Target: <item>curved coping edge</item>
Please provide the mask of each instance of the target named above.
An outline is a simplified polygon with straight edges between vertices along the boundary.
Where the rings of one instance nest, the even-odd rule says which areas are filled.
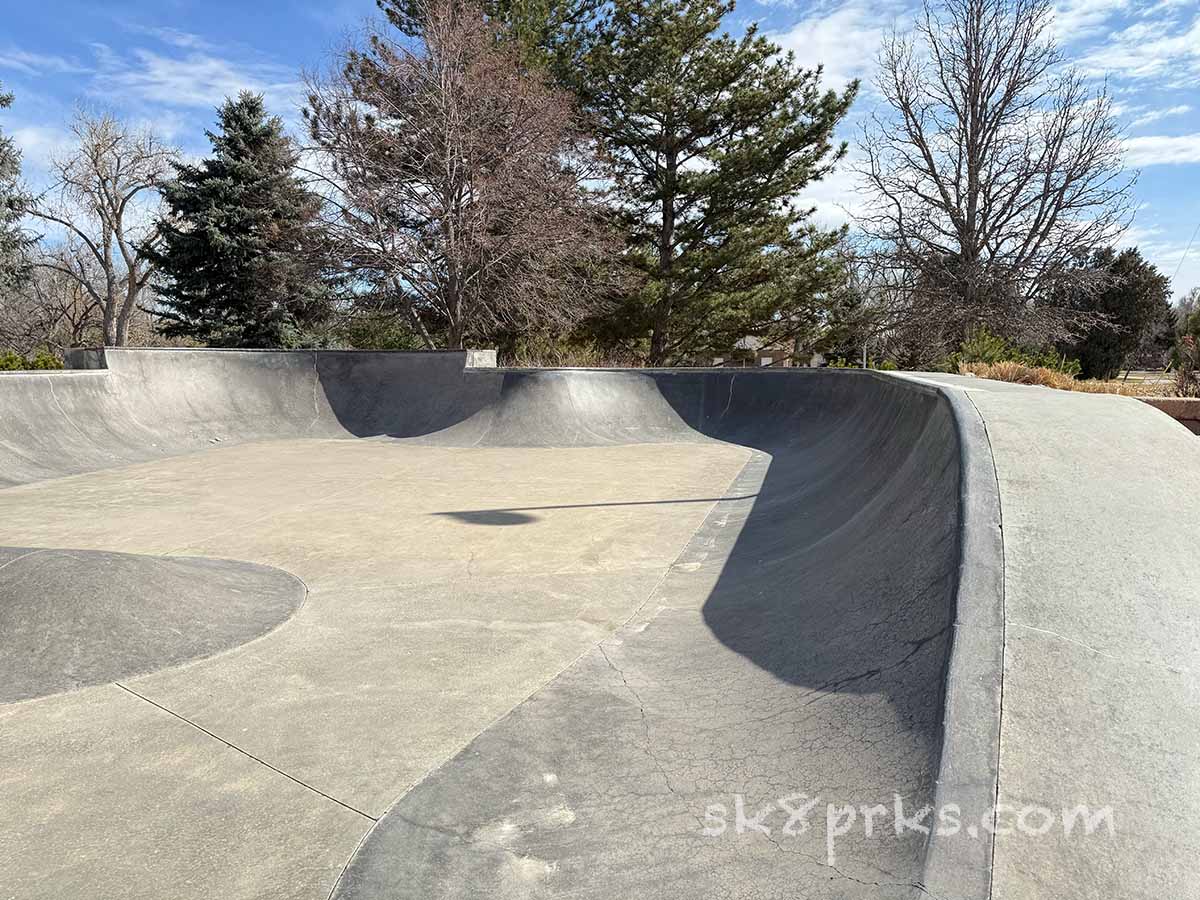
[[[901,376],[881,375],[938,394],[947,405],[958,437],[960,460],[959,525],[959,559],[951,648],[944,677],[942,743],[932,812],[925,822],[929,826],[921,887],[938,900],[991,900],[995,836],[993,830],[999,780],[999,759],[1005,648],[1004,563],[1001,497],[991,444],[984,418],[965,390]]]

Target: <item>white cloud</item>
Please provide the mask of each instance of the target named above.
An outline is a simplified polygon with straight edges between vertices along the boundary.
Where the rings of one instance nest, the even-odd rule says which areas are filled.
[[[186,49],[203,50],[215,50],[215,46],[200,36],[168,26],[148,26],[135,23],[126,23],[124,26],[127,31],[151,37],[165,44]]]
[[[1130,123],[1132,127],[1140,127],[1161,120],[1165,118],[1183,115],[1191,111],[1192,107],[1186,104],[1181,104],[1167,108],[1155,110],[1151,110],[1138,116]]]
[[[64,74],[80,74],[88,72],[88,68],[75,61],[62,56],[41,54],[14,47],[0,50],[0,67],[19,71],[27,75],[35,76],[49,73]]]
[[[101,63],[101,70],[89,88],[89,93],[108,102],[127,103],[131,100],[170,107],[212,108],[243,90],[265,94],[269,108],[279,112],[291,112],[302,94],[296,70],[271,63],[236,61],[196,50],[177,57],[142,48],[134,48],[128,56],[120,56],[104,45],[94,47]]]
[[[38,191],[44,186],[50,171],[50,163],[54,157],[61,156],[71,148],[74,136],[64,127],[27,124],[11,129],[8,133],[22,153],[22,175]]]
[[[822,13],[806,17],[785,30],[771,33],[769,37],[785,49],[794,51],[800,64],[807,67],[824,64],[826,81],[833,87],[841,87],[852,80],[869,74],[874,67],[881,41],[888,32],[898,8],[890,2],[873,3],[868,0],[848,0],[842,4]]]
[[[1187,239],[1190,233],[1190,229],[1171,238],[1165,229],[1157,225],[1141,226],[1135,225],[1126,232],[1121,242],[1121,247],[1137,247],[1145,258],[1155,265],[1159,271],[1172,279],[1172,289],[1175,299],[1180,297],[1193,287],[1200,286],[1200,238],[1189,247]]]
[[[1064,44],[1093,37],[1103,32],[1114,15],[1128,7],[1130,0],[1066,0],[1055,5],[1052,31],[1055,37]]]
[[[1078,61],[1082,69],[1093,75],[1114,75],[1131,79],[1159,79],[1167,86],[1194,86],[1196,77],[1200,77],[1200,12],[1189,21],[1166,17],[1150,21],[1142,20],[1110,35],[1107,41],[1095,46]]]
[[[852,145],[846,158],[837,164],[836,169],[822,180],[806,187],[799,197],[799,206],[804,207],[815,207],[814,222],[823,227],[838,227],[845,224],[852,224],[854,217],[864,212],[867,198],[863,192],[854,166],[857,154]]]
[[[1126,165],[1139,168],[1156,165],[1200,163],[1200,132],[1186,135],[1172,136],[1156,135],[1127,138],[1124,143]]]

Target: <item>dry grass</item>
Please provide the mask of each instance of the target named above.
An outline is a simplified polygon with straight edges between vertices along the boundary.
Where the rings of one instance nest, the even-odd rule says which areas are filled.
[[[1055,370],[1041,367],[1031,367],[1020,363],[1004,361],[992,364],[984,363],[964,363],[960,365],[960,373],[1006,382],[1042,386],[1056,389],[1090,393],[1104,393],[1128,396],[1169,396],[1173,394],[1172,385],[1168,382],[1078,380]]]
[[[568,344],[535,339],[524,342],[512,354],[508,354],[500,361],[501,365],[522,368],[551,368],[572,367],[591,368],[638,367],[643,364],[631,354],[623,354],[618,351],[605,352],[593,344]]]

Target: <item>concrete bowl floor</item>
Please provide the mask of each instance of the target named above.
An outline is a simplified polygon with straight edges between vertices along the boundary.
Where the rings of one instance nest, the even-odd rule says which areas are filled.
[[[302,578],[310,593],[304,606],[280,628],[243,646],[161,672],[0,707],[0,897],[324,897],[373,821],[416,782],[628,619],[642,606],[751,454],[746,449],[717,443],[539,450],[426,448],[389,442],[321,440],[248,444],[7,489],[0,542],[142,554],[233,558],[278,567]]]

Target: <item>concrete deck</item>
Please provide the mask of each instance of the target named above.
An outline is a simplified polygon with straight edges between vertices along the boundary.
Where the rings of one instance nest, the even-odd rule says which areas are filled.
[[[947,377],[821,372],[464,372],[462,355],[109,351],[108,370],[0,378],[0,546],[0,705],[0,897],[444,898],[817,897],[1188,897],[1197,841],[1196,568],[1190,549],[1200,521],[1200,448],[1184,428],[1134,400],[1073,395]],[[1005,807],[1112,806],[1117,833],[1083,836],[1005,828]],[[906,810],[958,808],[961,832],[892,829],[896,797]],[[887,808],[869,834],[859,813],[831,845],[825,804]],[[787,819],[800,794],[819,799],[808,830]],[[1178,467],[1162,474],[1141,464],[1166,453]]]
[[[1200,897],[1195,871],[1200,851],[1200,731],[1200,584],[1196,540],[1200,533],[1200,446],[1185,426],[1131,398],[1094,396],[956,378],[939,380],[967,389],[987,423],[1003,505],[1005,573],[1005,666],[999,802],[1016,811],[1031,804],[1059,811],[1084,804],[1113,807],[1116,834],[1064,837],[1061,826],[1042,836],[1018,828],[997,837],[993,892],[997,898]]]

